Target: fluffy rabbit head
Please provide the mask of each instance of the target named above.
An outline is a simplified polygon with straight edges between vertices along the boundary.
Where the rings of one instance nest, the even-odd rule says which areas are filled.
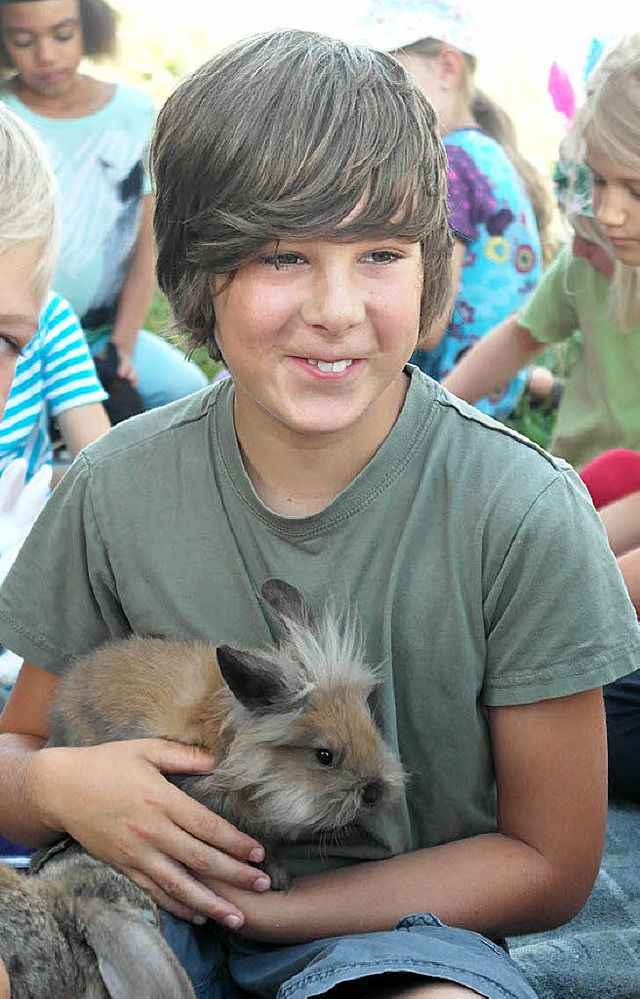
[[[328,606],[321,620],[316,622],[300,593],[284,581],[273,579],[266,582],[261,592],[276,614],[281,639],[276,647],[259,651],[243,651],[220,645],[217,649],[219,668],[235,699],[234,709],[236,734],[227,758],[221,765],[230,786],[253,788],[247,797],[248,807],[258,813],[253,818],[273,835],[289,839],[348,826],[374,810],[388,807],[398,796],[404,784],[403,770],[384,742],[375,723],[368,702],[377,680],[365,661],[361,641],[350,617]]]

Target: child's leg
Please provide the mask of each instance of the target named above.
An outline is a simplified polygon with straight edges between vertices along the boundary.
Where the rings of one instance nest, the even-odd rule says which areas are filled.
[[[179,919],[161,910],[161,926],[164,937],[187,973],[192,983],[197,999],[239,999],[243,995],[235,986],[228,975],[226,950],[211,923],[203,926],[198,926]]]
[[[180,350],[159,336],[142,329],[138,335],[132,358],[138,377],[138,387],[144,401],[146,409],[151,409],[187,396],[207,385],[208,380],[202,371],[193,361],[189,361]]]
[[[627,449],[613,449],[602,454],[586,464],[579,473],[591,496],[597,510],[633,492],[640,490],[640,453]]]
[[[378,999],[391,997],[437,999],[482,996],[492,999],[535,999],[535,994],[516,965],[502,948],[476,933],[445,926],[430,913],[422,913],[404,918],[394,930],[324,939],[303,944],[272,948],[229,936],[229,972],[236,986],[250,994],[272,999],[281,993],[289,999],[305,999],[309,995],[354,999],[364,995]]]

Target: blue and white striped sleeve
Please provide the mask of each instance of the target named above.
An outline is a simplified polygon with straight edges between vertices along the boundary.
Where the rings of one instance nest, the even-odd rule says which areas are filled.
[[[104,401],[108,397],[99,380],[84,334],[77,318],[68,302],[56,293],[52,291],[41,316],[41,325],[43,329],[43,390],[51,416],[57,416],[68,410],[91,403]]]

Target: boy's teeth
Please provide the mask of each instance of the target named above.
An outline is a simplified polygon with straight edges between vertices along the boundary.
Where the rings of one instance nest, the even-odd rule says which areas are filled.
[[[325,362],[325,361],[308,358],[307,361],[311,364],[318,367],[322,372],[335,372],[339,373],[345,371],[347,367],[352,364],[352,360],[341,360],[334,362]]]

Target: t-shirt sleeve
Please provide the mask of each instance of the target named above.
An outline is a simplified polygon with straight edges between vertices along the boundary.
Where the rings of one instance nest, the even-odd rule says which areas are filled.
[[[554,259],[544,273],[540,282],[525,305],[518,314],[518,323],[529,330],[534,339],[542,343],[560,342],[569,338],[575,330],[579,328],[579,322],[575,306],[574,298],[570,291],[570,279],[569,274],[573,259],[570,247],[564,247]]]
[[[115,581],[92,502],[90,473],[81,453],[56,488],[41,513],[0,589],[0,641],[7,648],[38,666],[56,674],[63,672],[71,660],[108,640],[123,637],[131,631],[118,601]],[[41,553],[46,553],[46,573],[41,567]]]
[[[530,703],[598,687],[638,668],[640,657],[640,642],[636,616],[600,519],[576,473],[567,465],[531,503],[499,564],[495,565],[484,608],[487,639],[487,669],[484,696],[489,705]]]
[[[55,416],[82,405],[104,401],[108,397],[98,378],[85,336],[77,318],[68,302],[60,296],[55,294],[50,297],[42,317],[43,335],[42,343],[43,347],[42,370],[44,393],[50,413]]]

